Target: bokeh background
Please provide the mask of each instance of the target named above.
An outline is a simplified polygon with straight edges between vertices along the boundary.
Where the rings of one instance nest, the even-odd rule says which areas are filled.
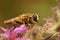
[[[47,17],[51,17],[52,15],[51,7],[56,6],[56,1],[54,0],[0,0],[0,26],[4,26],[5,24],[4,25],[4,20],[7,20],[17,16],[21,14],[22,13],[26,12],[30,12],[34,13],[35,12],[39,14],[40,16],[39,20],[40,18],[39,22],[41,26],[42,25],[44,24],[44,21],[41,19]]]

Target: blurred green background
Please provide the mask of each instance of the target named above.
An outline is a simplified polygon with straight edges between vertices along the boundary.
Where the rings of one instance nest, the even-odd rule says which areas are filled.
[[[43,23],[44,23],[42,19],[43,18],[47,17],[51,17],[52,15],[51,7],[56,5],[56,1],[54,0],[0,0],[0,25],[2,26],[6,25],[4,24],[4,20],[7,20],[13,18],[11,17],[15,17],[22,13],[26,12],[30,12],[34,13],[35,12],[39,14],[40,16],[40,20],[39,21],[41,26]]]

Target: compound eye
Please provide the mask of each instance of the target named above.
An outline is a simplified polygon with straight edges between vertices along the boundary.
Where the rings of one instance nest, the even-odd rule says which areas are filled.
[[[38,20],[38,19],[37,15],[34,15],[33,14],[32,19],[37,22]]]

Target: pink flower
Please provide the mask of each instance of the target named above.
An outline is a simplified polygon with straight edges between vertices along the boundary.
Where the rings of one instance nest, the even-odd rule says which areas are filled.
[[[18,33],[25,34],[23,33],[29,29],[29,28],[24,25],[26,24],[21,25],[21,26],[14,29],[13,31],[16,35]]]
[[[53,22],[56,21],[52,18],[43,18],[43,20],[47,23]]]
[[[0,33],[0,37],[2,37],[2,38],[7,38],[8,39],[10,38],[10,40],[15,40],[15,39],[18,40],[18,38],[16,39],[17,34],[20,33],[22,35],[22,37],[20,38],[19,39],[24,40],[24,38],[22,38],[24,33],[25,34],[26,31],[29,30],[29,27],[26,27],[24,23],[24,24],[18,27],[15,28],[14,30],[12,30],[14,27],[11,28],[11,29],[6,29],[0,26],[0,29],[5,32],[4,33]],[[12,31],[11,30],[12,30]]]
[[[25,33],[29,28],[25,26],[25,24],[22,25],[16,28],[12,31],[10,36],[10,40],[25,40],[23,36],[24,36]],[[19,32],[21,36],[22,34],[22,37],[20,38],[16,38],[16,36]]]
[[[10,34],[9,36],[10,30],[4,28],[0,26],[0,28],[3,32],[4,30],[4,33],[0,33],[0,37],[5,38],[9,38]]]
[[[55,30],[58,25],[58,22],[57,24],[54,18],[45,18],[43,19],[46,23],[43,25],[43,29],[44,28],[48,30]]]
[[[7,29],[6,29],[0,26],[0,29],[4,32],[9,32],[11,30]]]
[[[51,26],[55,21],[53,18],[44,18],[42,19],[46,22],[43,26],[43,27],[47,27],[47,28]]]
[[[14,32],[10,32],[10,39],[8,40],[15,40],[16,36]]]
[[[4,38],[8,38],[6,39],[10,38],[10,30],[14,29],[13,28],[13,26],[11,29],[7,29],[0,26],[0,29],[5,33],[0,33],[0,37]]]
[[[60,0],[56,0],[57,4],[55,7],[51,8],[53,13],[53,15],[52,16],[59,21],[60,19]],[[58,33],[60,30],[60,25],[57,29]]]

